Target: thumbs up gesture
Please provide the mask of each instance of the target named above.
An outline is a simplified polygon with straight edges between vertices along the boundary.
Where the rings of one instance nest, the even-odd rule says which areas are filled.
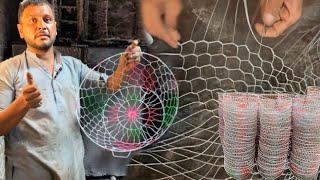
[[[23,88],[22,93],[22,97],[30,109],[31,108],[37,108],[41,106],[42,105],[41,100],[42,102],[41,94],[37,86],[34,84],[32,75],[28,72],[27,72],[26,76],[28,84],[28,85]]]

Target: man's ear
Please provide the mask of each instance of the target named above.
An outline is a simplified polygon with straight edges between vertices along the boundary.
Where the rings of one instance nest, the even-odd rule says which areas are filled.
[[[57,22],[55,22],[55,26],[57,27]],[[56,31],[56,37],[57,35],[57,29]]]
[[[23,29],[22,25],[21,24],[17,24],[18,31],[21,39],[25,38],[24,37],[22,29]]]

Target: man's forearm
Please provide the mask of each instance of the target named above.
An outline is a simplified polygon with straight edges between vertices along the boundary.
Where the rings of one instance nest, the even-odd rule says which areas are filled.
[[[138,65],[140,61],[141,49],[138,45],[138,41],[134,40],[130,46],[126,49],[125,53],[124,53],[120,56],[118,65],[112,76],[111,75],[108,79],[107,86],[109,93],[113,93],[115,91],[119,90],[122,84],[126,79],[129,73],[132,72],[134,68]]]
[[[107,86],[109,93],[113,93],[113,92],[118,90],[121,86],[121,84],[124,80],[126,76],[125,74],[121,72],[115,71],[115,73],[111,76],[108,78]]]
[[[4,135],[10,132],[22,119],[26,114],[30,108],[29,108],[22,97],[21,97],[19,98],[18,98],[10,105],[4,110],[0,112],[0,136]]]

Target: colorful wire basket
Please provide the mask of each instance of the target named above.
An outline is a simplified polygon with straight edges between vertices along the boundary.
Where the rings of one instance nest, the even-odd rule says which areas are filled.
[[[143,148],[153,143],[157,140],[165,133],[172,123],[177,112],[178,102],[178,86],[175,78],[168,66],[158,58],[150,54],[142,53],[140,58],[140,62],[130,73],[126,75],[120,88],[109,94],[111,89],[107,89],[105,80],[96,81],[91,78],[93,72],[89,73],[81,83],[81,88],[79,92],[79,97],[76,108],[80,110],[78,120],[81,127],[85,135],[102,148],[115,152],[129,152]],[[116,69],[121,54],[117,54],[100,62],[92,69],[103,74],[111,75]]]

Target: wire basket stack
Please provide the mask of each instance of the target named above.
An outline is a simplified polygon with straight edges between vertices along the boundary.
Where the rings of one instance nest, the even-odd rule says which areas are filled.
[[[219,135],[221,143],[223,146],[224,136],[224,126],[223,111],[223,93],[218,93],[218,101],[219,105],[218,107],[219,123]]]
[[[308,180],[316,179],[319,173],[320,163],[320,87],[308,87],[307,91],[309,95],[277,94],[260,94],[260,95],[245,93],[218,93],[219,101],[219,134],[222,142],[224,154],[224,168],[228,175],[236,179],[244,179],[252,172],[255,164],[259,173],[264,179],[275,179],[280,177],[288,168],[297,179],[303,179]]]
[[[282,172],[286,169],[286,166],[290,141],[291,127],[291,118],[292,96],[284,94],[277,94],[273,95],[264,95],[260,96],[259,101],[259,120],[260,124],[259,129],[259,141],[257,163],[258,171],[264,178],[269,179],[275,179],[281,176]]]
[[[298,97],[294,98],[292,110],[293,120],[292,124],[293,126],[292,144],[292,148],[289,165],[292,173],[299,179],[313,179],[317,177],[320,163],[320,97],[314,94],[313,95],[303,96]]]
[[[255,152],[255,141],[257,130],[257,124],[258,96],[253,94],[239,93],[229,93],[222,96],[223,102],[222,110],[224,126],[223,141],[223,146],[225,158],[224,159],[224,166],[227,173],[232,177],[237,179],[241,179],[247,177],[251,173],[254,166]]]
[[[320,87],[318,86],[308,86],[307,88],[307,92],[308,96],[312,95],[316,96],[320,96]]]

